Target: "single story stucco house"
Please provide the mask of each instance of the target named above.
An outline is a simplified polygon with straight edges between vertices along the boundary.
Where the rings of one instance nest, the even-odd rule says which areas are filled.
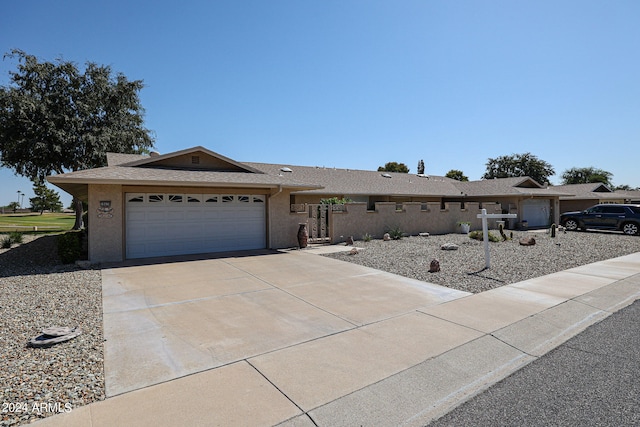
[[[76,197],[88,202],[88,241],[90,262],[118,262],[126,259],[266,248],[284,248],[297,246],[296,234],[301,223],[308,224],[313,233],[320,219],[315,217],[323,198],[349,199],[349,204],[331,207],[322,218],[326,241],[337,243],[349,236],[359,237],[366,233],[379,238],[390,227],[399,227],[409,234],[421,232],[442,233],[455,232],[458,221],[469,221],[475,229],[481,225],[477,215],[483,207],[490,213],[517,213],[519,223],[527,221],[529,226],[546,226],[559,220],[559,198],[565,194],[552,187],[544,187],[527,177],[468,182],[464,183],[444,177],[290,165],[239,162],[199,146],[166,154],[134,155],[108,153],[106,167],[49,176],[48,181]]]

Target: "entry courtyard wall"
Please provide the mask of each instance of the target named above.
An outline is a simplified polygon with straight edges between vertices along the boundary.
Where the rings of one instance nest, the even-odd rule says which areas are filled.
[[[463,208],[461,203],[454,202],[447,203],[443,206],[438,202],[407,202],[400,204],[393,202],[377,202],[374,210],[367,210],[367,203],[347,203],[343,211],[331,212],[330,221],[331,243],[341,243],[351,236],[357,240],[361,239],[366,232],[374,238],[382,238],[386,231],[398,228],[403,232],[413,236],[426,231],[431,234],[439,234],[456,233],[460,231],[458,222],[469,222],[472,230],[482,229],[482,222],[477,217],[483,207],[490,214],[499,214],[503,212],[500,203],[483,203],[471,202],[465,203]],[[497,228],[496,220],[489,220],[489,228]]]

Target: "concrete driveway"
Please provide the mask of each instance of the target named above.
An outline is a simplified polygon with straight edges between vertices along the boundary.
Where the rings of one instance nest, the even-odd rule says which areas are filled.
[[[268,365],[271,353],[307,342],[312,349],[314,340],[335,335],[331,353],[356,349],[364,358],[383,355],[377,375],[389,376],[423,360],[429,355],[418,352],[420,360],[407,360],[406,346],[425,346],[418,334],[434,341],[433,335],[424,335],[425,331],[441,331],[447,337],[456,332],[439,320],[416,312],[471,294],[300,251],[284,252],[261,251],[226,255],[211,259],[158,259],[139,264],[124,264],[103,270],[106,392],[109,397],[210,369],[265,355],[259,362]],[[291,375],[310,357],[305,354],[298,359],[291,358]],[[470,340],[477,332],[461,327],[462,341]],[[341,367],[352,374],[360,369],[356,358],[353,365]],[[333,357],[318,350],[311,353],[319,360]],[[322,402],[321,396],[318,401],[307,402],[302,406],[313,407]]]
[[[328,426],[424,426],[482,390],[544,355],[581,331],[640,298],[640,253],[590,264],[473,295],[314,255],[308,250],[286,253],[266,252],[206,259],[159,260],[142,265],[120,266],[103,270],[106,387],[109,398],[38,422],[43,427],[135,425],[153,427],[168,425],[217,425],[299,427]]]

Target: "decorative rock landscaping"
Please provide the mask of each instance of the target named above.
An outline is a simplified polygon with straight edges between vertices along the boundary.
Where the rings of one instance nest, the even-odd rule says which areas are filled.
[[[1,369],[0,374],[0,426],[11,426],[23,424],[61,412],[66,412],[95,401],[104,399],[103,343],[101,275],[99,270],[82,270],[73,265],[61,265],[56,255],[55,235],[36,238],[25,236],[24,244],[10,249],[0,250],[0,346]],[[54,333],[48,328],[54,326],[81,327],[82,333],[71,339],[46,348],[33,348],[27,345],[31,339],[43,332]]]
[[[490,243],[491,268],[484,270],[485,263],[483,243],[460,234],[432,235],[426,238],[417,236],[392,241],[374,240],[367,242],[357,241],[356,246],[362,248],[357,255],[348,256],[343,253],[330,254],[326,256],[360,264],[400,275],[465,291],[477,293],[505,285],[583,265],[640,251],[640,237],[606,232],[575,232],[559,233],[553,239],[548,232],[516,231],[510,240]],[[438,258],[440,271],[430,273],[431,261]],[[522,246],[519,241],[534,237],[535,245]],[[458,250],[442,250],[448,244],[458,245]]]

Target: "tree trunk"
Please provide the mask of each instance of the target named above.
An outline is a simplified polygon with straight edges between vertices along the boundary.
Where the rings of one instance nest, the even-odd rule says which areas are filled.
[[[74,207],[76,216],[75,221],[73,228],[73,230],[81,230],[83,226],[83,222],[82,218],[83,212],[83,207],[82,202],[81,200],[74,197],[73,202]]]

